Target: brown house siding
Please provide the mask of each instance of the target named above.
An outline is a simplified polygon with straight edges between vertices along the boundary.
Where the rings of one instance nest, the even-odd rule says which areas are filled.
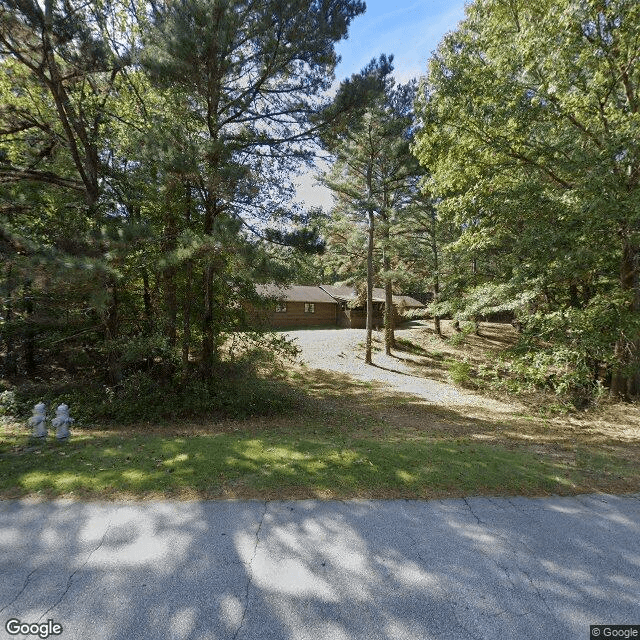
[[[338,314],[338,325],[342,327],[351,328],[366,328],[366,309],[357,307],[352,309],[347,306],[346,302],[339,303]],[[384,324],[383,308],[378,303],[374,303],[373,328],[379,327]]]
[[[336,311],[337,305],[334,303],[326,303],[318,302],[314,303],[315,313],[305,312],[305,302],[286,302],[286,312],[281,312],[277,313],[274,311],[268,311],[268,321],[271,326],[278,327],[308,326],[329,325],[336,325]]]
[[[299,285],[280,286],[273,285],[256,285],[256,290],[261,296],[272,300],[270,308],[248,311],[260,325],[284,328],[292,327],[335,326],[361,328],[366,327],[366,312],[364,306],[352,307],[356,299],[356,290],[349,287],[330,285],[317,286]],[[384,321],[384,290],[374,289],[374,309],[373,328],[382,328]],[[406,296],[394,296],[394,320],[397,324],[401,318],[400,309],[422,307],[420,302]],[[307,310],[311,304],[315,308],[313,313]],[[285,311],[276,312],[275,308],[286,308]]]

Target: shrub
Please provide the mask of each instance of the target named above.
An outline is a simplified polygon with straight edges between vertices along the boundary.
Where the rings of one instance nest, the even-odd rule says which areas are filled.
[[[14,390],[6,390],[0,393],[0,416],[15,416],[17,408],[17,404],[16,395]]]
[[[472,373],[471,365],[467,362],[461,361],[448,361],[447,364],[448,373],[451,380],[454,384],[465,386],[470,386],[473,384],[471,379]]]
[[[298,350],[290,343],[276,336],[261,337],[245,335],[240,339],[243,347],[237,347],[231,359],[218,361],[209,380],[204,380],[193,370],[181,371],[177,360],[173,371],[162,365],[172,360],[159,341],[155,360],[151,357],[149,366],[137,367],[147,350],[141,342],[140,350],[130,349],[127,353],[127,360],[122,359],[124,378],[116,385],[106,385],[100,380],[75,381],[64,384],[33,384],[21,386],[16,399],[17,412],[24,420],[28,417],[34,404],[43,400],[50,412],[61,402],[68,404],[77,426],[103,421],[120,423],[151,422],[188,418],[225,417],[237,418],[284,413],[300,406],[302,400],[300,394],[284,382],[267,379],[262,373],[268,372],[271,379],[285,358],[294,358]]]
[[[465,341],[467,334],[461,332],[459,333],[455,333],[447,339],[450,344],[455,347],[459,347],[463,345]]]
[[[50,414],[62,401],[69,405],[71,414],[78,426],[99,422],[116,422],[122,424],[193,418],[244,418],[259,415],[271,415],[285,413],[299,408],[303,401],[301,395],[283,382],[266,380],[251,374],[242,379],[221,377],[209,385],[197,378],[177,383],[160,383],[147,373],[138,371],[130,375],[118,387],[69,385],[63,389],[34,385],[21,391],[19,404],[21,418],[25,419],[30,415],[32,406],[40,401],[44,401]]]

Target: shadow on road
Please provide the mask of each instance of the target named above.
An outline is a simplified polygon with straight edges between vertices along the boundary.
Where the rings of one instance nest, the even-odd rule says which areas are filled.
[[[475,498],[429,502],[405,501],[120,503],[0,503],[0,618],[30,621],[53,619],[64,626],[64,640],[87,638],[122,639],[245,640],[250,638],[366,640],[492,638],[587,638],[589,623],[636,623],[640,613],[639,499],[598,495],[559,499],[497,499]]]

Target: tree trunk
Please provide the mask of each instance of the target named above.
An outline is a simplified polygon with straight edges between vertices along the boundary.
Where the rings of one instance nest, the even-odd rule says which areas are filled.
[[[434,317],[434,330],[437,335],[441,337],[442,337],[441,320],[440,316],[436,315]]]
[[[386,278],[385,285],[385,310],[384,314],[385,336],[385,351],[386,355],[391,355],[392,348],[395,348],[395,335],[394,331],[395,325],[395,312],[393,304],[392,289],[392,285],[390,280]],[[385,258],[385,264],[388,262],[388,258]],[[385,266],[385,271],[389,267]]]
[[[163,274],[164,286],[165,310],[166,315],[165,320],[165,336],[172,350],[176,345],[177,339],[177,301],[175,275],[175,267],[168,267]]]
[[[431,237],[431,245],[434,267],[433,290],[433,301],[436,305],[439,301],[440,286],[439,277],[439,255],[437,243],[436,226],[437,221],[435,212],[431,211],[432,230]],[[434,314],[434,332],[440,337],[442,337],[441,322],[441,318],[439,314]]]
[[[571,283],[569,286],[569,303],[572,308],[580,308],[580,304],[578,294],[578,289],[577,284]]]
[[[623,335],[619,337],[615,345],[614,353],[615,361],[613,368],[610,390],[611,397],[627,399],[640,395],[640,337],[636,336],[630,338]],[[629,242],[628,236],[625,236],[623,242],[623,252],[620,273],[621,290],[632,292],[631,313],[635,316],[640,315],[640,249]]]
[[[615,363],[611,379],[610,394],[613,398],[620,399],[618,398],[627,399],[627,380],[623,368],[625,359],[625,346],[626,346],[624,338],[619,338],[615,344],[614,353]]]
[[[203,287],[204,293],[204,303],[202,323],[203,336],[202,343],[202,348],[201,371],[204,380],[209,380],[212,374],[214,359],[214,349],[215,333],[213,319],[213,291],[214,269],[214,265],[210,262],[205,266]]]
[[[165,336],[172,350],[176,346],[177,336],[177,309],[176,278],[176,268],[171,260],[169,265],[164,268],[163,272],[164,304],[165,308],[164,329]],[[175,201],[179,194],[173,177],[170,175],[167,187],[164,221],[164,236],[163,249],[166,255],[175,252],[177,240],[177,227],[174,213]]]
[[[393,304],[392,283],[390,275],[391,267],[391,261],[389,256],[390,228],[389,212],[391,203],[388,187],[385,183],[383,186],[383,210],[381,211],[382,225],[383,270],[384,274],[385,305],[384,314],[385,351],[386,355],[391,355],[391,350],[396,347],[395,340],[395,312]]]
[[[191,347],[191,296],[193,269],[193,263],[189,259],[186,264],[186,281],[182,312],[183,316],[182,349],[182,366],[185,375],[188,371],[189,360]],[[187,226],[190,227],[191,221],[191,211],[192,205],[190,184],[187,180],[184,185],[187,203],[185,215]]]
[[[105,316],[104,322],[108,353],[108,379],[111,384],[116,384],[120,382],[122,378],[119,361],[114,348],[113,341],[118,338],[119,330],[119,306],[118,287],[116,281],[111,279],[108,286],[108,290],[110,295],[110,301]]]
[[[366,364],[372,364],[372,340],[373,318],[373,268],[374,230],[374,215],[373,211],[369,211],[368,245],[367,246],[367,289],[366,312],[366,337],[365,360]]]
[[[636,318],[640,317],[640,247],[635,246],[629,249],[628,265],[630,272],[627,277],[630,286],[633,292],[632,312]],[[627,395],[631,398],[640,398],[640,335],[636,335],[631,341],[630,346],[630,361],[631,366],[627,382]]]
[[[213,257],[208,256],[205,263],[203,287],[204,299],[202,322],[202,333],[201,374],[204,380],[210,380],[212,376],[216,352],[216,327],[214,321],[214,286],[215,266]],[[212,236],[214,222],[222,209],[222,204],[217,195],[218,186],[215,179],[213,179],[204,202],[204,216],[203,231],[205,235]],[[214,153],[209,159],[211,176],[217,176],[219,168],[219,157]],[[215,131],[211,130],[211,138],[216,139],[217,135]]]
[[[24,289],[24,308],[26,313],[25,322],[24,347],[25,369],[27,376],[33,376],[35,372],[35,333],[33,325],[33,314],[34,308],[32,296],[31,282],[26,282]]]
[[[147,336],[152,333],[153,321],[151,297],[148,271],[144,267],[142,271],[143,287],[144,322],[143,330],[143,334]]]
[[[183,371],[187,373],[190,353],[191,333],[191,300],[192,278],[192,262],[189,260],[186,265],[187,275],[183,305],[183,323],[182,346],[182,361]]]
[[[11,324],[13,317],[13,308],[12,301],[13,289],[12,264],[10,261],[7,265],[5,302],[4,307],[4,316],[6,321],[6,325],[8,329],[5,333],[5,347],[6,351],[5,356],[4,369],[7,376],[15,375],[17,371],[14,349],[13,331]]]

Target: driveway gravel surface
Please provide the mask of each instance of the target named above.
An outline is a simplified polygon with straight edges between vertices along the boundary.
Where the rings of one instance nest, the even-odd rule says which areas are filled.
[[[16,638],[5,630],[7,620],[61,624],[63,640],[271,640],[589,640],[589,624],[640,624],[640,496],[587,495],[570,498],[472,498],[440,501],[154,502],[107,503],[0,501],[0,638]]]
[[[293,340],[300,349],[302,362],[309,368],[344,374],[363,382],[373,382],[393,392],[402,393],[418,397],[426,403],[440,406],[489,411],[495,414],[512,414],[517,403],[512,399],[507,403],[462,390],[453,385],[421,376],[419,368],[422,357],[404,353],[400,356],[394,355],[388,356],[382,351],[375,351],[372,357],[373,365],[367,365],[364,360],[364,344],[367,333],[362,329],[287,330],[286,335]],[[397,338],[410,337],[414,329],[395,330]]]

